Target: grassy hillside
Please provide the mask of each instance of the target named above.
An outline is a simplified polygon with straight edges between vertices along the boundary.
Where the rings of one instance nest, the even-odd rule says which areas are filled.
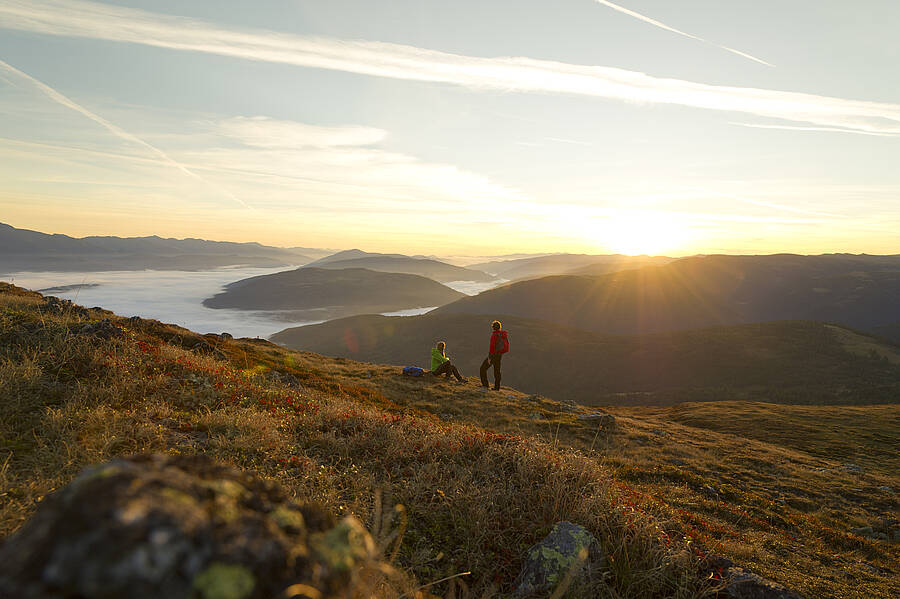
[[[698,327],[782,320],[815,320],[836,322],[857,328],[868,329],[895,322],[900,301],[900,256],[837,255],[805,256],[786,255],[766,256],[713,256],[685,258],[660,267],[648,267],[595,277],[558,276],[520,282],[462,299],[439,309],[441,313],[504,314],[546,320],[586,330],[625,334],[693,329]]]
[[[818,416],[839,429],[801,449],[784,429],[767,439],[764,425],[774,419],[792,420],[799,412],[779,406],[741,403],[697,406],[698,410],[721,409],[704,425],[690,426],[671,419],[664,409],[612,408],[617,420],[614,430],[600,431],[595,420],[580,418],[592,410],[510,390],[495,394],[438,380],[401,378],[396,368],[287,350],[261,340],[223,341],[172,326],[48,301],[37,294],[3,286],[0,297],[0,536],[18,528],[42,496],[70,480],[84,465],[135,452],[203,453],[276,480],[301,499],[317,500],[336,513],[355,513],[373,529],[401,533],[396,563],[425,584],[467,571],[472,573],[427,588],[439,596],[467,596],[460,583],[478,597],[508,595],[526,549],[562,518],[585,525],[602,541],[608,562],[593,586],[569,589],[568,597],[635,598],[714,596],[718,581],[705,575],[708,553],[723,554],[810,597],[885,598],[899,594],[900,546],[850,533],[851,527],[870,526],[892,534],[897,525],[883,522],[898,513],[900,480],[888,449],[899,433],[895,406],[868,408],[804,408],[798,431],[807,430]],[[826,457],[838,438],[858,438],[857,454],[870,456],[860,469],[848,470],[843,460]],[[742,419],[755,438],[720,429],[732,417]]]
[[[632,336],[605,335],[576,330],[541,321],[502,316],[504,327],[510,331],[511,352],[503,358],[504,383],[522,390],[594,405],[668,404],[683,401],[753,400],[783,403],[863,403],[896,402],[900,396],[900,349],[877,340],[834,325],[810,322],[776,322]],[[439,339],[448,342],[447,352],[464,374],[475,375],[487,352],[490,319],[477,316],[433,313],[406,318],[365,315],[282,331],[271,338],[276,342],[297,349],[379,363],[429,365],[429,350]]]
[[[296,314],[307,313],[311,319],[370,312],[385,312],[413,308],[438,306],[457,300],[465,295],[430,279],[416,275],[378,272],[361,268],[333,270],[314,268],[299,269],[248,278],[227,285],[225,291],[205,300],[202,304],[211,308],[234,308],[248,310],[267,310],[290,311]]]

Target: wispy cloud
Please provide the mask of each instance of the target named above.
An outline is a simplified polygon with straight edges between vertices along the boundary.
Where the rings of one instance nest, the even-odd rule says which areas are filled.
[[[451,84],[469,88],[514,92],[570,94],[616,99],[630,102],[672,104],[719,111],[732,111],[820,126],[875,133],[900,133],[900,105],[763,89],[708,85],[684,80],[658,78],[637,72],[608,67],[588,66],[518,57],[486,58],[460,55],[397,44],[227,29],[194,20],[79,0],[5,0],[0,6],[0,26],[37,33],[108,40],[205,53],[406,80]]]
[[[53,101],[82,115],[100,125],[121,139],[138,145],[146,149],[159,158],[166,164],[175,168],[191,178],[213,187],[219,192],[249,209],[248,205],[231,193],[217,186],[170,157],[168,154],[138,137],[126,131],[75,102],[53,88],[22,71],[5,62],[0,59],[0,70],[23,80]]]
[[[426,162],[405,154],[393,152],[375,146],[387,137],[387,131],[370,127],[340,126],[339,128],[284,121],[264,117],[238,117],[212,123],[210,131],[223,139],[215,147],[200,148],[185,154],[183,158],[193,168],[217,173],[219,177],[227,174],[243,181],[249,192],[261,195],[256,203],[266,203],[267,190],[249,191],[259,182],[279,186],[294,203],[298,197],[308,202],[319,201],[330,210],[381,211],[397,210],[407,212],[413,206],[417,211],[436,212],[453,202],[454,211],[480,208],[485,200],[511,206],[531,203],[530,200],[516,190],[491,181],[487,178],[447,164]]]
[[[387,131],[378,128],[357,126],[328,127],[296,122],[276,121],[263,117],[236,117],[220,123],[218,128],[220,133],[238,139],[248,146],[275,149],[320,148],[375,145],[387,138]]]
[[[742,57],[773,68],[775,65],[751,55],[729,47],[712,42],[700,37],[677,29],[646,16],[613,3],[606,0],[594,0],[598,3],[608,7],[614,10],[673,33],[714,46]]]
[[[893,137],[897,137],[900,133],[877,132],[833,127],[819,127],[797,126],[777,125],[757,124],[751,123],[731,122],[730,124],[743,127],[763,129],[772,129],[800,131],[833,132],[859,134],[874,136]]]

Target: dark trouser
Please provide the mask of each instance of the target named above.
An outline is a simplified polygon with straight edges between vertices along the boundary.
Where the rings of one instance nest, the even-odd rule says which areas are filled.
[[[502,354],[491,354],[482,362],[480,369],[480,374],[482,386],[487,387],[489,386],[487,375],[488,368],[493,365],[494,383],[494,389],[497,390],[500,388],[501,374],[501,366]]]
[[[439,376],[445,373],[448,379],[451,375],[455,376],[459,382],[463,380],[457,368],[449,360],[442,364],[436,369],[431,373],[435,376]]]

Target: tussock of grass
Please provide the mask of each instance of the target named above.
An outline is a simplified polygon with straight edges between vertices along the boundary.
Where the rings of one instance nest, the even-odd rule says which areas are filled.
[[[646,514],[636,510],[613,476],[615,470],[587,452],[536,437],[441,420],[421,409],[402,407],[375,387],[332,375],[327,360],[318,364],[262,343],[246,341],[219,344],[229,359],[223,361],[188,350],[203,338],[173,326],[112,318],[120,334],[106,340],[80,332],[83,325],[110,314],[76,311],[52,314],[38,296],[12,291],[0,307],[0,535],[17,530],[43,496],[64,484],[88,464],[138,452],[203,453],[277,480],[298,498],[319,501],[339,515],[354,513],[373,530],[382,529],[385,510],[378,505],[405,505],[404,534],[398,538],[396,564],[424,584],[450,578],[427,589],[434,594],[509,594],[526,549],[545,535],[555,522],[566,519],[587,526],[601,541],[607,554],[607,569],[566,591],[568,596],[623,597],[699,597],[716,586],[698,576],[699,552]],[[273,367],[300,380],[299,386],[270,380],[268,374]]]

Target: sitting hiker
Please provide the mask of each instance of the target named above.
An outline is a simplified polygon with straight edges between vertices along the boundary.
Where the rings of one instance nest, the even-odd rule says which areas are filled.
[[[450,358],[445,355],[445,342],[441,341],[432,349],[432,357],[431,374],[435,376],[439,376],[443,374],[449,379],[451,375],[455,376],[458,382],[464,382],[463,378],[456,367],[452,364]]]

